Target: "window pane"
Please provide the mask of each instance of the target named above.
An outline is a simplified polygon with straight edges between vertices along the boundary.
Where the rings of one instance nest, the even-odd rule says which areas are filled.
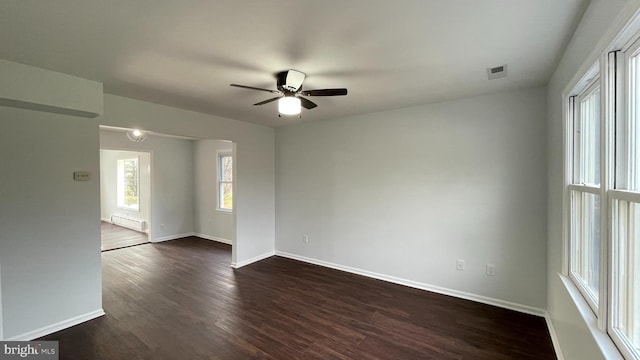
[[[571,236],[571,272],[578,281],[582,288],[586,291],[597,307],[599,292],[600,220],[600,200],[598,195],[577,191],[572,191],[572,198],[571,217],[572,221]]]
[[[613,257],[614,269],[612,291],[613,327],[623,339],[629,343],[630,347],[636,350],[636,355],[640,355],[640,204],[616,200],[614,205]]]
[[[231,183],[228,183],[224,184],[223,194],[224,208],[231,209],[232,207],[232,185]]]
[[[121,159],[117,161],[117,185],[116,189],[117,193],[117,206],[137,210],[139,209],[138,171],[138,159]]]
[[[632,58],[630,63],[629,110],[629,116],[627,121],[625,135],[621,134],[626,143],[626,149],[624,149],[624,156],[619,157],[619,162],[618,166],[622,166],[623,169],[624,179],[620,179],[618,188],[634,191],[640,191],[640,164],[637,164],[640,160],[640,86],[639,56],[637,55]]]
[[[232,210],[233,206],[233,199],[232,195],[233,191],[232,187],[233,169],[233,161],[231,155],[221,155],[218,156],[218,209],[228,210]]]
[[[219,207],[222,209],[232,209],[233,207],[232,187],[232,183],[221,183],[220,186],[220,202]]]
[[[130,159],[128,160],[124,160],[124,201],[125,205],[130,206],[137,206],[138,202],[137,165],[137,159]]]
[[[579,184],[600,185],[600,92],[598,87],[586,96],[580,98],[580,109],[578,117],[574,126],[574,183]]]
[[[230,156],[224,156],[222,157],[221,158],[221,180],[224,181],[232,181],[232,157]]]

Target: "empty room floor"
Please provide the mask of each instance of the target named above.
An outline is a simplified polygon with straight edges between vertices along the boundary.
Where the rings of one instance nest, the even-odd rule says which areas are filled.
[[[425,359],[555,359],[552,343],[543,318],[419,290],[275,256],[234,271],[231,267],[231,246],[191,237],[184,239],[125,248],[102,253],[104,317],[52,334],[40,340],[60,340],[60,359]]]
[[[107,251],[120,248],[148,243],[148,234],[132,230],[103,221],[101,224],[101,251]]]

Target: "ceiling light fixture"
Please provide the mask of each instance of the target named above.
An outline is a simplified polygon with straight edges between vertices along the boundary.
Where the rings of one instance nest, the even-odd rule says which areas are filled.
[[[130,130],[126,132],[128,139],[134,142],[139,143],[145,140],[146,138],[146,134],[145,134],[141,131],[137,129],[133,129],[135,130]]]
[[[297,115],[301,113],[301,103],[300,99],[294,96],[285,96],[279,99],[278,104],[279,113],[283,115]]]

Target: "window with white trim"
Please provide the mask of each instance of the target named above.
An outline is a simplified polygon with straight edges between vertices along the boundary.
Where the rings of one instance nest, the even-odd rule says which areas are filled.
[[[232,181],[233,167],[233,161],[231,153],[218,153],[218,210],[225,211],[232,211],[233,207],[233,185]]]
[[[567,107],[566,120],[567,137],[566,180],[566,224],[568,247],[568,274],[598,319],[599,328],[606,332],[626,359],[640,360],[640,40],[636,40],[616,51],[606,54],[578,83],[566,100]],[[599,69],[603,69],[601,76],[597,75]]]
[[[611,204],[611,280],[610,320],[607,327],[614,342],[630,357],[640,360],[640,163],[640,89],[640,39],[616,54],[615,67],[621,85],[615,87],[617,104],[620,110],[612,123],[612,130],[615,134],[612,146],[614,153],[611,171],[614,176],[613,188],[609,193]]]
[[[599,300],[601,231],[600,230],[600,197],[601,189],[600,156],[601,152],[600,141],[600,88],[599,77],[596,76],[588,82],[586,88],[570,98],[569,101],[572,151],[568,163],[571,163],[569,185],[570,207],[570,244],[569,275],[594,311],[598,311]]]
[[[139,174],[138,157],[134,158],[117,160],[117,180],[116,184],[117,198],[117,206],[124,209],[138,211],[139,209]]]

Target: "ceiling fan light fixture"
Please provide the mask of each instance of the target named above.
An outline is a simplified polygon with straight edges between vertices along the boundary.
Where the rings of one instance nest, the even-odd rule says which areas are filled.
[[[139,143],[145,140],[146,138],[146,134],[145,134],[141,131],[137,129],[133,129],[135,130],[130,130],[126,132],[127,137],[130,141],[134,142]]]
[[[285,96],[279,99],[278,104],[279,113],[283,115],[297,115],[301,113],[301,103],[300,99],[294,96]]]
[[[279,116],[286,115],[298,115],[300,118],[301,108],[303,107],[308,110],[315,109],[318,105],[312,101],[306,98],[306,96],[319,96],[323,97],[330,96],[345,96],[348,92],[346,88],[330,88],[322,89],[302,90],[302,85],[306,75],[304,73],[294,70],[287,70],[277,74],[276,85],[278,90],[274,90],[238,84],[230,84],[230,86],[235,87],[272,93],[278,95],[252,105],[259,106],[278,101]]]

